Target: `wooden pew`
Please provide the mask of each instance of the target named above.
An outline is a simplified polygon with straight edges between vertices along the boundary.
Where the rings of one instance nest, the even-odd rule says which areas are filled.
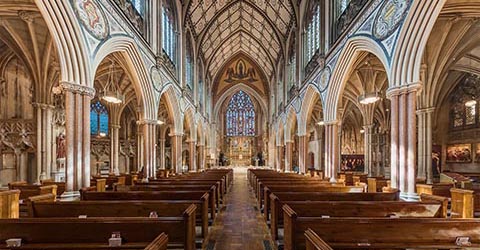
[[[264,193],[259,200],[264,203],[263,209],[266,220],[269,213],[264,211],[269,211],[270,207],[270,199],[268,198],[272,192],[313,192],[336,193],[360,193],[364,192],[364,188],[360,186],[334,186],[314,185],[309,186],[294,186],[296,187],[288,186],[269,186],[264,188]]]
[[[165,200],[198,200],[204,203],[207,203],[210,210],[210,215],[212,220],[215,220],[215,204],[209,197],[209,193],[202,191],[140,191],[118,192],[103,192],[85,191],[81,190],[81,200],[88,201],[111,200],[135,200],[139,201],[146,200],[158,200],[156,201]]]
[[[57,196],[61,196],[65,191],[66,190],[66,186],[65,182],[56,182],[52,179],[45,179],[47,180],[42,180],[41,183],[42,186],[56,185],[57,187]]]
[[[378,217],[387,217],[391,216],[406,217],[420,217],[441,218],[442,214],[442,204],[438,202],[416,202],[394,201],[291,201],[283,203],[283,211],[288,207],[288,209],[294,210],[298,216],[307,217]],[[273,239],[278,239],[278,230],[282,221],[283,217],[281,218],[276,218],[271,220],[271,233]]]
[[[455,244],[457,237],[470,237],[472,250],[480,248],[480,220],[470,219],[448,219],[416,218],[335,218],[307,217],[300,217],[292,210],[285,210],[284,231],[285,231],[284,246],[284,250],[301,250],[306,249],[304,232],[310,228],[317,233],[326,242],[334,249],[352,249],[356,248],[365,249],[375,248],[376,249],[410,249],[414,248],[429,249],[451,249],[460,247]]]
[[[201,191],[208,192],[209,194],[210,203],[215,204],[215,208],[220,206],[219,201],[217,190],[215,185],[174,185],[154,184],[152,185],[136,185],[131,188],[131,191]]]
[[[474,191],[472,190],[461,189],[455,188],[450,189],[451,195],[451,211],[452,209],[451,218],[474,218]]]
[[[389,185],[387,184],[389,180],[382,177],[370,177],[368,178],[367,179],[367,185],[368,191],[369,193],[382,192],[383,187],[387,187]]]
[[[0,219],[17,218],[19,218],[20,212],[19,208],[19,204],[20,190],[10,190],[6,191],[1,191],[0,194]]]
[[[54,194],[56,197],[57,193],[57,186],[55,185],[48,185],[44,186],[38,185],[32,185],[25,182],[16,182],[12,183],[8,184],[10,190],[19,190],[21,191],[20,196],[20,200],[26,199],[27,198],[33,196],[50,193]]]
[[[172,246],[181,245],[190,250],[194,249],[193,240],[186,238],[191,236],[181,230],[188,228],[185,224],[185,219],[180,217],[173,217],[167,220],[166,219],[138,218],[88,218],[84,219],[74,218],[40,218],[10,219],[0,220],[0,249],[6,249],[5,240],[13,238],[22,238],[22,246],[18,249],[133,249],[153,249],[166,250],[167,243]],[[122,247],[109,247],[108,240],[111,236],[112,232],[119,232],[122,239]]]
[[[420,201],[425,202],[438,202],[442,204],[442,218],[447,218],[449,217],[448,213],[448,209],[450,202],[448,197],[438,196],[437,195],[421,194],[420,197]]]
[[[304,232],[306,233],[304,234],[306,241],[306,250],[333,250],[330,246],[317,235],[313,230],[309,229],[308,230]]]
[[[446,197],[450,197],[450,189],[454,187],[455,186],[451,183],[437,183],[433,184],[416,184],[416,188],[417,192],[419,195],[423,193],[433,195],[443,196]]]
[[[182,216],[192,205],[196,206],[197,221],[201,227],[201,237],[204,238],[208,235],[208,203],[198,200],[172,200],[150,201],[133,201],[124,200],[120,201],[85,201],[63,202],[30,202],[29,207],[29,217],[77,217],[81,215],[86,215],[89,217],[149,217],[151,212],[156,212],[158,217],[169,217]]]

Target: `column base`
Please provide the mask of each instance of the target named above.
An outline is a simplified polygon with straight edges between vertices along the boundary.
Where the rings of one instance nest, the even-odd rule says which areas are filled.
[[[404,192],[400,193],[400,199],[406,201],[410,201],[415,202],[413,201],[418,201],[420,200],[420,196],[416,193],[402,193]]]
[[[335,177],[331,177],[329,181],[331,182],[329,183],[337,183],[337,179],[336,181]]]
[[[39,180],[42,181],[43,180],[48,179],[47,176],[46,172],[42,172],[39,177]]]

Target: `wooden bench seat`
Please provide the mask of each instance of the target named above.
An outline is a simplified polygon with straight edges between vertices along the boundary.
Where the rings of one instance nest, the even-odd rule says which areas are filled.
[[[77,217],[81,215],[85,215],[89,217],[149,217],[151,212],[156,212],[158,217],[169,217],[182,216],[192,205],[196,206],[197,225],[201,227],[201,237],[204,238],[208,235],[208,203],[198,200],[165,200],[163,201],[85,201],[63,202],[30,202],[29,207],[29,217],[41,218],[58,217]]]
[[[135,200],[139,201],[146,200],[154,200],[158,201],[163,200],[197,200],[208,204],[211,219],[214,220],[216,216],[215,211],[216,204],[209,198],[209,193],[202,191],[139,191],[117,192],[104,192],[86,191],[81,193],[81,200],[86,201],[115,200]]]
[[[442,218],[442,204],[439,202],[416,202],[394,201],[289,201],[283,203],[282,211],[288,209],[295,211],[296,215],[300,217],[373,217],[387,217],[392,216],[405,217]],[[278,216],[274,215],[271,220],[271,233],[273,239],[278,239],[278,229],[283,227],[283,216]]]
[[[283,212],[282,208],[285,203],[295,201],[365,201],[399,201],[399,192],[389,193],[333,193],[311,192],[275,192],[270,195],[270,210],[264,210],[264,214],[266,218],[269,218],[269,213],[271,214],[270,221],[276,221],[277,225],[279,220],[283,220]]]
[[[479,220],[419,219],[404,218],[398,219],[370,218],[332,218],[328,219],[320,219],[300,222],[301,229],[295,230],[295,245],[285,246],[288,250],[294,249],[299,250],[305,249],[312,250],[377,249],[468,249],[474,250],[480,248],[480,222]],[[471,246],[460,246],[456,244],[457,237],[470,237]],[[303,230],[305,225],[313,222],[317,223]],[[376,230],[372,234],[372,228]]]
[[[25,182],[13,182],[15,183],[10,183],[8,184],[9,188],[9,190],[20,190],[20,200],[26,199],[29,197],[44,194],[51,193],[55,195],[56,197],[57,193],[57,186],[55,185],[44,185],[46,186],[38,185],[32,185]]]
[[[62,244],[72,244],[81,246],[81,244],[92,243],[99,244],[100,248],[107,248],[108,244],[108,240],[113,232],[119,232],[123,243],[128,250],[129,244],[142,243],[133,248],[144,248],[151,242],[163,233],[168,235],[168,243],[169,247],[181,246],[185,249],[191,250],[195,249],[194,224],[194,218],[195,210],[188,211],[188,216],[180,217],[144,218],[87,218],[83,219],[77,218],[38,218],[8,219],[0,220],[0,248],[5,248],[4,243],[6,239],[15,238],[21,238],[25,248],[29,249],[29,245],[32,245],[32,249],[45,249],[47,245]]]

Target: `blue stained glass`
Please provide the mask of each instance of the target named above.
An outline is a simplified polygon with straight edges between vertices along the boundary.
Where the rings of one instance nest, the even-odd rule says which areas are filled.
[[[242,91],[240,91],[233,95],[229,103],[226,114],[226,128],[227,136],[255,136],[255,113],[254,106],[251,99],[249,95]]]
[[[101,102],[97,100],[91,103],[90,121],[91,129],[91,134],[95,135],[99,135],[101,133],[105,133],[103,134],[108,135],[109,122],[108,111],[105,105],[104,106]]]

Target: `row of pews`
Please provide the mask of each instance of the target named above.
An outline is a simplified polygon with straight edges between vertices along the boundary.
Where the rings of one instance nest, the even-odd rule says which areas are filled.
[[[319,177],[306,176],[261,169],[249,169],[248,174],[248,181],[257,198],[258,205],[270,227],[272,237],[280,247],[287,250],[374,249],[480,249],[480,219],[461,219],[447,218],[447,210],[448,200],[432,194],[422,194],[421,201],[409,202],[400,200],[399,191],[391,188],[382,188],[382,192],[374,192],[366,186],[352,181],[332,183]]]
[[[160,249],[183,249],[192,250],[201,245],[208,235],[208,229],[215,218],[219,208],[225,201],[225,195],[228,191],[233,179],[233,171],[229,169],[212,169],[204,172],[173,176],[157,179],[152,179],[147,182],[134,181],[124,189],[99,190],[95,187],[81,189],[80,201],[57,201],[32,200],[27,203],[28,213],[26,218],[0,219],[0,249],[6,249],[5,241],[9,239],[21,239],[23,249]],[[10,205],[14,204],[11,197],[20,197],[21,190],[10,190]],[[111,245],[118,240],[121,239],[121,246]]]

